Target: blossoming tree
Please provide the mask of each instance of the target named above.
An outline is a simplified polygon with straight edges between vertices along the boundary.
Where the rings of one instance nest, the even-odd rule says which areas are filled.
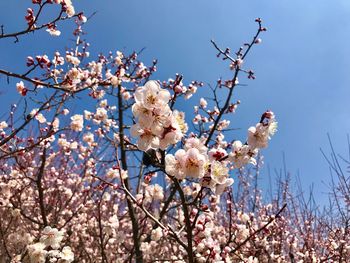
[[[68,50],[26,57],[27,71],[23,73],[0,69],[0,74],[11,80],[10,85],[24,100],[23,105],[12,105],[8,116],[0,122],[0,262],[194,262],[299,262],[346,261],[350,255],[349,234],[349,210],[340,209],[339,221],[330,223],[329,217],[319,215],[290,194],[286,182],[280,185],[278,194],[269,202],[264,202],[259,191],[253,184],[261,165],[259,151],[267,146],[277,127],[274,113],[269,110],[263,113],[256,124],[248,129],[247,136],[240,141],[226,139],[230,123],[227,117],[235,112],[241,102],[233,100],[239,76],[255,79],[254,72],[243,67],[251,48],[260,43],[260,35],[266,30],[260,18],[256,19],[257,30],[251,41],[233,53],[228,48],[222,49],[212,40],[213,49],[232,71],[231,79],[219,79],[213,89],[196,80],[185,84],[182,74],[161,82],[151,77],[156,70],[157,60],[147,67],[139,59],[139,53],[133,52],[128,55],[118,51],[92,58],[89,52],[89,45],[82,37],[84,23],[90,22],[82,12],[76,12],[71,0],[32,0],[25,16],[27,27],[20,31],[9,34],[3,26],[0,39],[11,38],[17,43],[29,33],[45,29],[51,37],[59,37],[62,20],[72,20],[77,25],[73,33],[76,40],[75,45]],[[50,4],[60,6],[57,18],[39,25],[38,19]],[[71,104],[78,100],[93,100],[94,109],[85,108],[72,111]],[[199,89],[208,89],[212,94],[211,99],[200,98],[199,102],[191,97]],[[187,100],[196,105],[193,112],[183,112],[178,106],[180,100]],[[349,183],[344,179],[341,183],[346,207],[349,207]]]

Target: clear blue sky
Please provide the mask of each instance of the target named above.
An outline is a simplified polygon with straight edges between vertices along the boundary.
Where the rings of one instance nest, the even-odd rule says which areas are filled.
[[[185,82],[194,79],[214,84],[218,76],[228,76],[229,72],[225,64],[215,58],[215,51],[210,43],[210,39],[214,39],[223,47],[229,46],[234,50],[246,41],[250,40],[256,29],[255,18],[260,16],[269,30],[262,37],[263,41],[261,45],[254,48],[246,62],[247,66],[253,68],[258,78],[253,82],[241,78],[241,82],[249,85],[236,90],[234,99],[240,99],[242,103],[232,122],[232,127],[243,129],[235,137],[245,139],[246,129],[257,121],[261,113],[268,109],[273,109],[279,121],[279,131],[273,139],[268,149],[264,151],[265,161],[272,168],[282,168],[282,152],[285,152],[288,170],[294,175],[299,170],[305,189],[313,182],[316,187],[316,194],[321,201],[327,198],[322,192],[327,190],[322,183],[330,180],[328,167],[319,150],[320,146],[328,151],[327,133],[330,133],[336,148],[341,153],[346,153],[346,135],[350,130],[349,86],[350,54],[350,2],[346,0],[249,0],[242,1],[228,0],[154,0],[150,1],[132,0],[127,1],[105,0],[74,0],[76,10],[85,10],[87,15],[97,10],[96,16],[84,27],[89,34],[85,36],[91,44],[91,54],[119,50],[132,51],[147,47],[141,58],[148,64],[154,58],[159,59],[158,70],[155,77],[162,80],[168,79],[178,72],[183,74]],[[12,44],[13,40],[0,41],[0,68],[23,69],[26,56],[44,53],[51,54],[57,49],[63,52],[65,46],[69,46],[71,37],[67,29],[59,38],[52,38],[45,32],[21,38],[19,43]],[[17,0],[15,5],[12,1],[0,1],[0,24],[5,24],[5,31],[12,31],[25,26],[24,14],[31,1]],[[15,81],[8,85],[2,81],[0,102],[4,105],[19,98],[10,94],[15,92]],[[1,113],[8,109],[3,106]],[[71,28],[72,24],[63,26]]]

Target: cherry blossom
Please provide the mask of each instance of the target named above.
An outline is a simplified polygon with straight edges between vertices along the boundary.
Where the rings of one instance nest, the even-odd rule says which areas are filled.
[[[41,234],[40,242],[46,246],[49,246],[53,248],[54,249],[56,249],[60,247],[60,242],[61,242],[63,238],[63,234],[62,231],[60,231],[54,228],[52,228],[49,226],[48,226],[44,228]]]
[[[84,126],[83,126],[84,124],[83,115],[75,114],[77,115],[72,116],[71,119],[71,124],[70,126],[73,131],[82,131],[82,130]]]

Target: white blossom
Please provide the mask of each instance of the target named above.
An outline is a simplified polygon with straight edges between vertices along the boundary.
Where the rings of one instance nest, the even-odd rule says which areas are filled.
[[[154,241],[159,241],[163,235],[162,229],[160,227],[156,227],[158,228],[152,230],[151,235],[151,239]]]
[[[44,244],[48,247],[49,246],[55,249],[58,249],[60,246],[60,242],[62,241],[63,237],[63,231],[59,231],[59,230],[55,228],[50,228],[52,227],[48,226],[44,228],[41,234],[40,242]]]
[[[201,98],[200,101],[200,105],[202,108],[206,108],[208,103],[207,102],[204,98]]]
[[[7,122],[3,121],[1,122],[0,123],[0,130],[6,129],[8,126]]]
[[[65,246],[62,250],[60,254],[59,255],[60,258],[58,262],[61,263],[69,263],[74,261],[74,254],[69,246]]]
[[[170,95],[169,91],[160,88],[160,85],[155,81],[148,81],[143,87],[139,87],[135,92],[135,100],[137,103],[141,103],[145,108],[149,109],[160,108],[166,106],[170,99]]]
[[[253,157],[257,154],[257,150],[253,149],[248,145],[243,145],[242,142],[237,140],[233,143],[232,147],[232,151],[229,155],[229,160],[233,163],[235,168],[240,168],[249,163],[256,165],[256,161]]]
[[[71,122],[70,126],[72,130],[77,132],[82,131],[82,130],[84,126],[84,120],[83,115],[75,114],[77,115],[72,116],[71,118]]]
[[[27,249],[30,260],[31,263],[45,263],[47,252],[45,249],[45,244],[39,242],[31,245],[27,245]]]

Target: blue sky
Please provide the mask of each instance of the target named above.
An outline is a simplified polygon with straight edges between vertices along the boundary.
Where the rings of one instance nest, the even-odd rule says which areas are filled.
[[[270,147],[264,151],[265,161],[272,168],[282,168],[282,152],[285,153],[288,169],[294,176],[298,170],[305,188],[314,182],[317,196],[320,200],[324,200],[327,189],[322,182],[330,182],[328,165],[321,155],[319,148],[324,148],[328,153],[327,133],[330,133],[336,149],[341,153],[346,153],[346,136],[350,129],[350,110],[348,101],[350,97],[349,81],[350,59],[350,2],[346,0],[267,0],[247,0],[243,1],[225,0],[151,0],[147,1],[135,0],[124,1],[110,0],[74,0],[76,10],[84,10],[88,15],[97,10],[93,20],[84,27],[88,33],[86,37],[91,45],[91,54],[119,50],[132,51],[147,47],[141,58],[148,64],[156,57],[159,61],[156,78],[165,80],[177,73],[183,74],[185,82],[195,79],[214,84],[219,76],[230,76],[226,64],[216,58],[209,39],[215,39],[218,44],[223,47],[229,46],[234,50],[252,37],[256,30],[255,17],[261,17],[268,30],[262,37],[262,44],[255,47],[244,64],[256,72],[257,79],[251,82],[242,77],[241,82],[249,86],[236,88],[234,99],[240,99],[242,103],[237,113],[231,121],[233,127],[242,129],[234,136],[244,140],[248,126],[255,124],[261,113],[268,109],[273,109],[278,119],[280,129],[271,142]],[[13,40],[0,41],[0,67],[19,71],[23,69],[26,56],[46,53],[50,55],[56,50],[64,51],[64,47],[70,46],[71,37],[68,28],[72,28],[72,23],[63,24],[63,34],[58,38],[52,38],[45,32],[21,38],[19,43],[13,44]],[[13,31],[25,26],[24,14],[31,1],[17,0],[15,6],[12,1],[0,1],[0,24],[5,24],[5,31]],[[9,101],[16,101],[14,80],[10,86],[1,81],[1,93],[2,113]]]

